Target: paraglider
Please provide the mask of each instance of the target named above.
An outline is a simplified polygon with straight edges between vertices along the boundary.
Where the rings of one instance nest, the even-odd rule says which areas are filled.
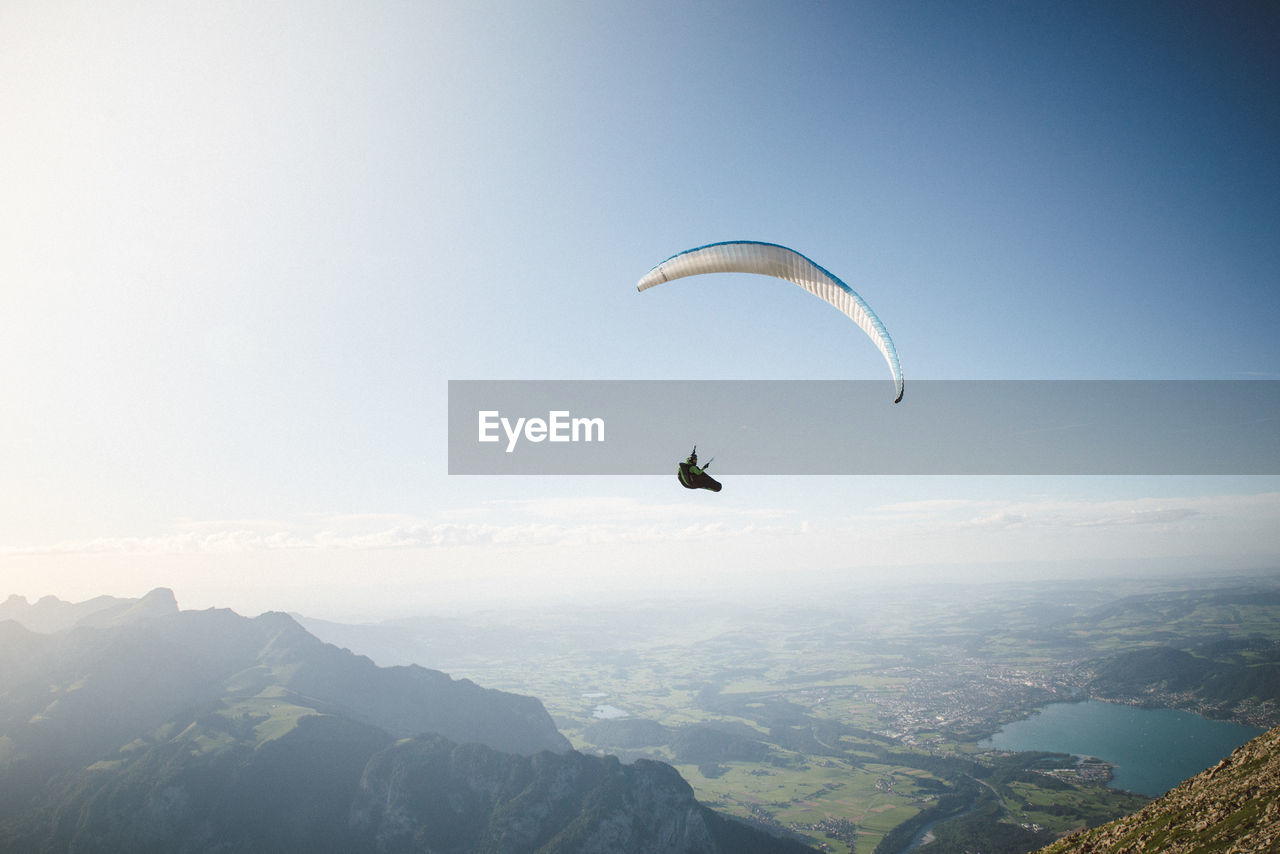
[[[749,241],[729,241],[702,246],[679,253],[657,265],[638,282],[637,291],[643,291],[673,279],[707,273],[728,272],[761,274],[789,281],[830,304],[848,316],[867,334],[888,363],[896,392],[895,403],[901,401],[904,393],[904,379],[897,351],[884,325],[862,298],[842,281],[800,253],[777,244]]]
[[[721,484],[706,474],[705,469],[710,465],[711,459],[701,466],[698,465],[696,445],[685,461],[678,463],[677,477],[682,486],[688,489],[705,489],[718,493],[722,488]]]

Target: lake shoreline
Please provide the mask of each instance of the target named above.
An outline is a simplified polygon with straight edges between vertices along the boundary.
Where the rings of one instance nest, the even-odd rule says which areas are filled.
[[[982,749],[1013,751],[1043,751],[1100,759],[1112,768],[1108,787],[1155,797],[1220,760],[1234,749],[1265,730],[1231,722],[1217,721],[1181,709],[1153,709],[1090,698],[1049,704],[1029,717],[1008,724],[976,745]]]

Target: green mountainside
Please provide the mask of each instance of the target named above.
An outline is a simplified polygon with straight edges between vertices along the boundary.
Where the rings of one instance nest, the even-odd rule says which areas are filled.
[[[1248,639],[1204,644],[1189,649],[1161,646],[1123,652],[1098,664],[1096,677],[1088,684],[1094,696],[1138,702],[1147,706],[1188,708],[1208,717],[1234,719],[1263,723],[1273,721],[1280,707],[1280,646],[1268,639]]]

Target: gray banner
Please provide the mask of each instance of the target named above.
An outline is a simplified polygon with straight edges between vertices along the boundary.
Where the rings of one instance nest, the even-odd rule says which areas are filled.
[[[449,381],[449,474],[668,474],[696,442],[701,459],[715,458],[713,474],[972,474],[1063,475],[1280,474],[1280,381],[917,381],[909,383],[903,403],[892,404],[891,386],[875,381]]]

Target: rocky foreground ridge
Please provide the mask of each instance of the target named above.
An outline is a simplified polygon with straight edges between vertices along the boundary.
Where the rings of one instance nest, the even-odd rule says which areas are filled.
[[[1068,836],[1041,850],[1041,854],[1103,854],[1107,852],[1160,852],[1170,854],[1188,852],[1280,852],[1280,726],[1239,747],[1218,765],[1185,782],[1131,816]]]

